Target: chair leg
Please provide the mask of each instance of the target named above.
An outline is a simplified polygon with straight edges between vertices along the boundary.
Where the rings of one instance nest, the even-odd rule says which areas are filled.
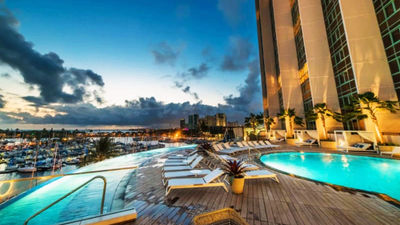
[[[276,176],[275,175],[274,180],[278,183],[280,183],[278,177]]]

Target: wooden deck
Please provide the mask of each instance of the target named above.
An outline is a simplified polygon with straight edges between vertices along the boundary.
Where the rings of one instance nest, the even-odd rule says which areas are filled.
[[[195,215],[227,207],[234,208],[250,224],[260,224],[277,225],[290,224],[309,225],[332,224],[336,225],[355,224],[383,224],[400,224],[400,209],[374,195],[357,192],[350,193],[336,190],[330,186],[278,173],[280,184],[270,179],[256,180],[246,180],[245,189],[243,195],[236,195],[225,191],[221,188],[215,188],[188,190],[173,190],[168,198],[164,198],[165,191],[161,181],[161,163],[157,164],[153,161],[146,167],[139,168],[132,176],[126,189],[125,202],[125,207],[135,207],[139,218],[131,224],[190,224]]]

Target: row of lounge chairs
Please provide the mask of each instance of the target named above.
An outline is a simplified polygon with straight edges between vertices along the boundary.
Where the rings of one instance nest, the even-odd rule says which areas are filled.
[[[238,142],[234,145],[230,145],[229,143],[221,143],[212,145],[214,151],[219,153],[226,154],[234,154],[239,153],[245,151],[250,151],[256,149],[256,150],[263,149],[270,149],[277,148],[280,146],[271,144],[269,141],[251,141],[245,142],[247,141],[241,141],[243,142]]]
[[[166,189],[166,197],[172,190],[179,189],[189,189],[198,188],[217,187],[221,187],[228,192],[225,178],[223,178],[224,172],[221,168],[216,167],[215,169],[211,170],[208,168],[203,168],[199,167],[200,163],[204,158],[203,156],[199,155],[197,151],[193,151],[187,155],[172,155],[166,160],[162,169],[162,181]],[[279,181],[276,175],[267,170],[264,170],[253,164],[247,163],[245,164],[246,170],[245,175],[245,179],[273,178],[278,183]],[[237,159],[228,155],[218,155],[210,153],[211,157],[221,162],[229,160],[237,160]]]

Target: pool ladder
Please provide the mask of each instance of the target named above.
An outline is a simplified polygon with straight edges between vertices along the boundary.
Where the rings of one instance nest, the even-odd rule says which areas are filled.
[[[101,204],[100,209],[100,215],[104,214],[103,213],[104,203],[105,199],[106,189],[107,182],[105,177],[100,175],[99,175],[92,178],[76,188],[63,196],[36,213],[27,219],[24,223],[24,225],[27,225],[30,220],[31,220],[43,212],[48,209],[72,194],[85,186],[94,180],[99,179],[103,180],[104,183],[103,188]]]

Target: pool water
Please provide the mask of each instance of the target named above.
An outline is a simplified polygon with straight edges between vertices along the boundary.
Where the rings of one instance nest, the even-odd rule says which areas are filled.
[[[386,194],[393,198],[400,200],[400,160],[378,158],[372,157],[336,154],[322,153],[310,153],[290,152],[286,153],[276,153],[264,155],[259,159],[266,165],[284,172],[315,180],[362,190],[376,192]]]
[[[131,170],[119,170],[121,171],[105,172],[56,178],[56,179],[24,196],[0,205],[0,224],[23,224],[25,220],[38,211],[51,203],[96,175],[101,175],[107,178],[106,197],[104,211],[109,213],[114,193],[119,183],[124,176],[133,171]],[[100,205],[103,185],[103,181],[99,179],[94,181],[65,199],[55,205],[30,221],[29,224],[54,224],[93,215],[98,215],[100,211]],[[183,148],[194,148],[195,145],[177,146],[159,149],[126,155],[110,159],[83,167],[73,172],[78,172],[109,169],[125,167],[138,166],[142,163],[151,158],[160,156],[166,153],[179,150]]]

